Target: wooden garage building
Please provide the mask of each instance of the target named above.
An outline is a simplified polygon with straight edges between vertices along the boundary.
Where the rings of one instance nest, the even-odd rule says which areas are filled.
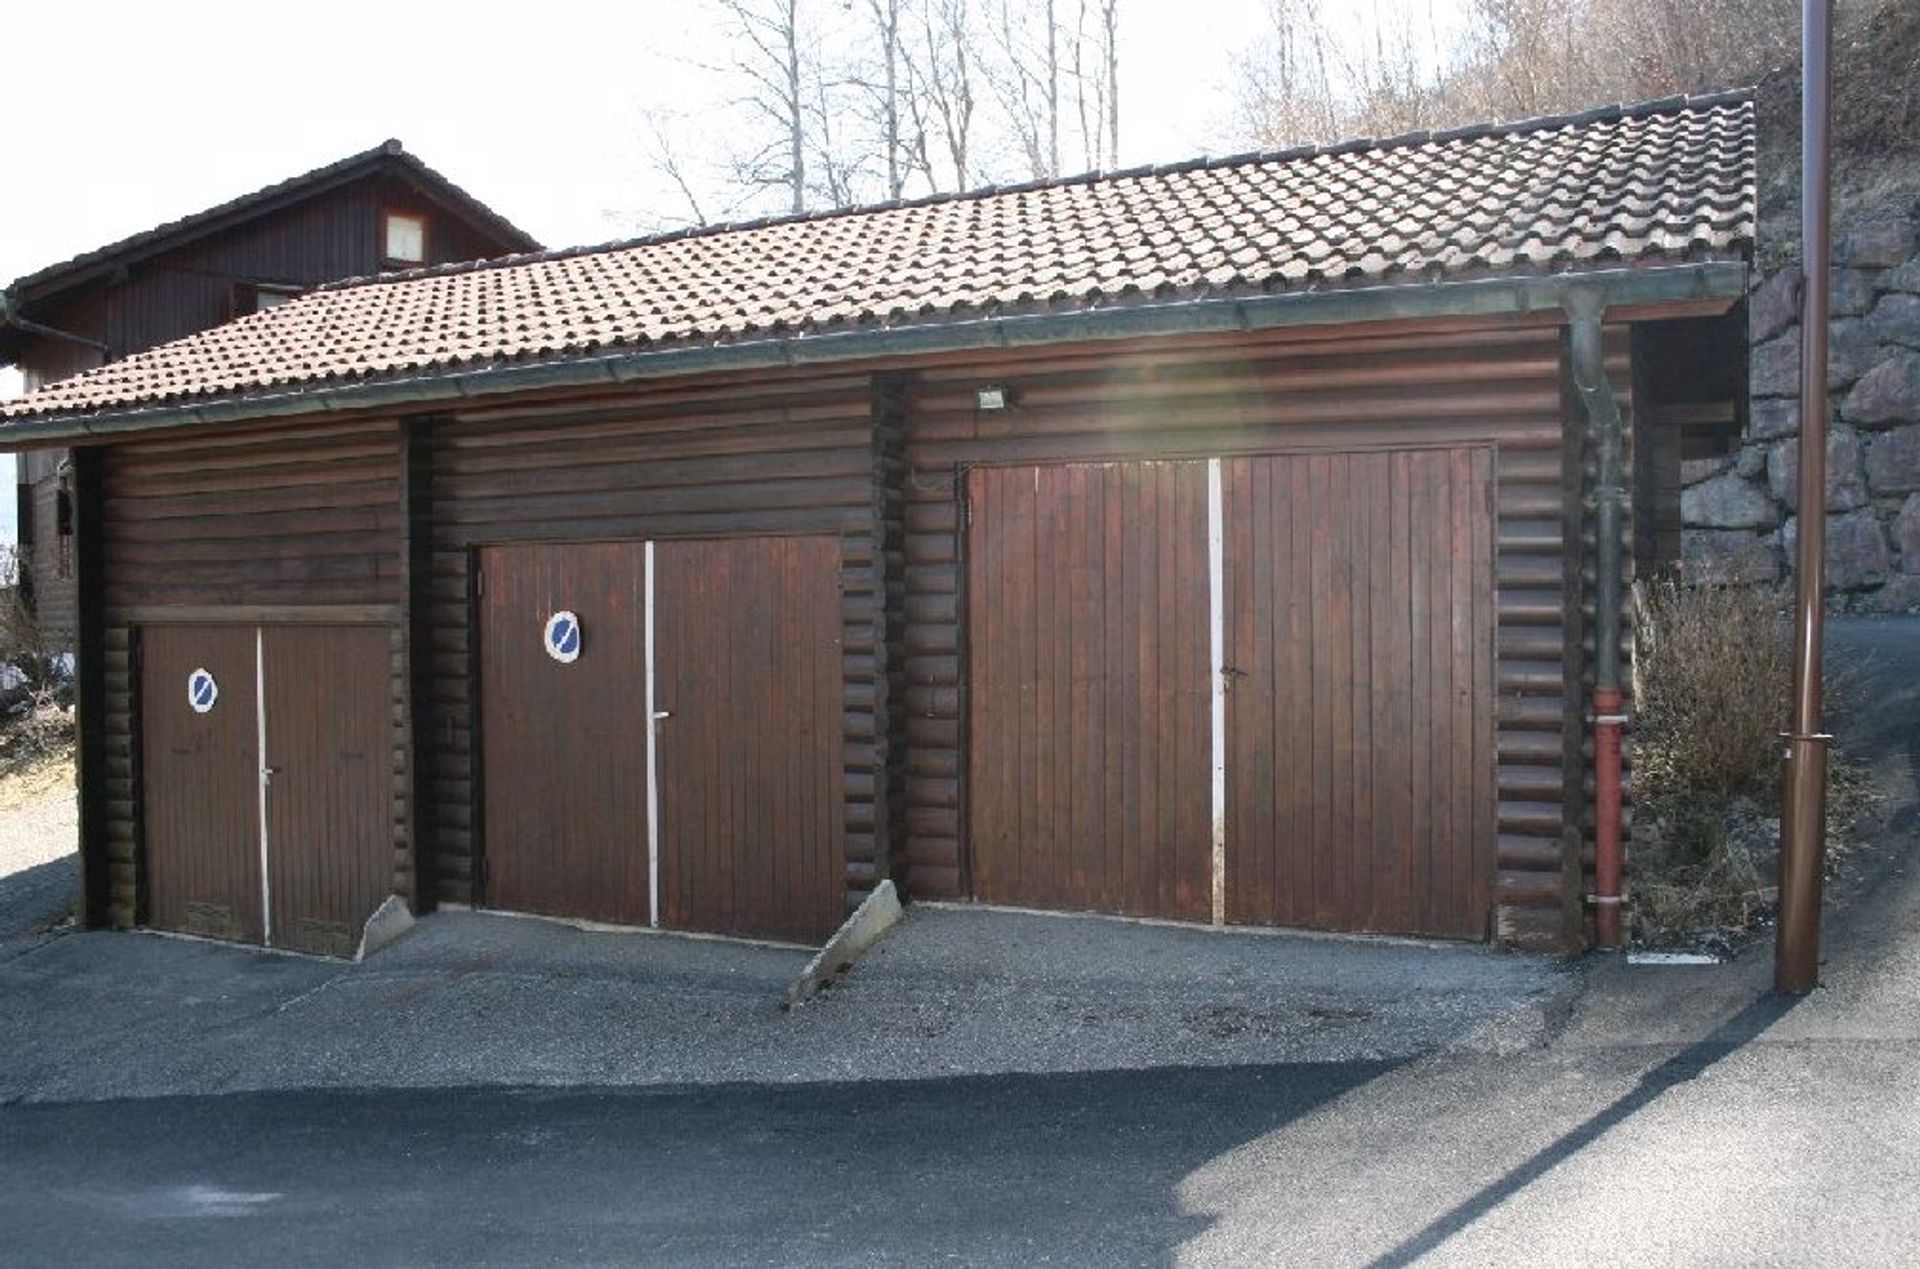
[[[29,390],[283,302],[320,283],[373,275],[385,269],[479,259],[539,249],[539,243],[410,153],[395,139],[364,151],[28,274],[0,287],[0,366],[17,365]],[[47,446],[22,456],[17,475],[19,581],[49,652],[69,648],[74,638],[76,589],[71,550],[72,498],[65,450]]]
[[[89,922],[160,927],[344,954],[384,897],[816,943],[883,877],[915,898],[1567,946],[1587,930],[1592,811],[1588,751],[1598,569],[1657,567],[1633,536],[1654,514],[1683,420],[1743,409],[1741,331],[1754,212],[1751,103],[1728,94],[1343,146],[1210,160],[393,275],[332,288],[44,389],[6,407],[10,444],[74,446],[80,501],[82,832]],[[1620,538],[1599,549],[1608,437],[1625,449]],[[1575,390],[1584,345],[1620,426]]]

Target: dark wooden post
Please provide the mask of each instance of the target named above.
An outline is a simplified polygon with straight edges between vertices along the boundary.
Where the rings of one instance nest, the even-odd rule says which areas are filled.
[[[111,883],[106,827],[107,776],[105,742],[105,645],[102,554],[101,549],[103,452],[98,448],[81,448],[73,451],[73,562],[76,587],[75,665],[74,669],[79,856],[82,887],[81,922],[90,928],[109,924]]]

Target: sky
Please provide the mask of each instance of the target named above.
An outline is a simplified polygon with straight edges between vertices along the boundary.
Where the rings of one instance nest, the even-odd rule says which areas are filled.
[[[365,149],[390,137],[551,247],[595,243],[629,236],[684,214],[684,203],[650,161],[648,121],[654,111],[678,111],[698,129],[730,91],[706,66],[727,60],[712,8],[699,0],[540,0],[536,3],[333,0],[321,7],[217,0],[17,2],[0,10],[0,60],[15,128],[0,175],[0,283]],[[1245,148],[1233,128],[1232,55],[1260,38],[1268,0],[1121,0],[1122,166]],[[1375,8],[1460,13],[1462,0],[1331,0],[1324,10],[1356,32]],[[18,392],[17,374],[0,368],[0,399]]]
[[[0,57],[15,118],[37,121],[16,133],[0,188],[0,281],[397,137],[425,161],[551,246],[615,239],[682,206],[646,160],[645,110],[712,100],[715,78],[696,64],[717,59],[708,11],[689,0],[433,5],[348,0],[307,8],[184,1],[176,3],[14,4],[0,20]],[[1261,26],[1262,0],[1122,0],[1123,161],[1131,163],[1180,158],[1227,145],[1229,49],[1246,46]]]
[[[711,10],[693,0],[548,0],[526,4],[338,0],[312,7],[219,0],[129,3],[21,3],[0,10],[0,54],[13,118],[33,123],[15,131],[0,178],[0,283],[375,145],[390,137],[551,247],[608,241],[681,214],[684,205],[648,159],[648,112],[676,108],[695,118],[723,91],[700,65],[723,61]],[[1230,50],[1246,46],[1260,31],[1265,0],[1121,0],[1122,164],[1169,160],[1231,147]],[[13,370],[0,368],[0,399],[20,390]]]

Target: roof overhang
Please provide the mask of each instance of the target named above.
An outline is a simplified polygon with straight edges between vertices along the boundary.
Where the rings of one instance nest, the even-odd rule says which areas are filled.
[[[388,141],[377,147],[210,208],[152,228],[14,280],[9,286],[16,306],[45,303],[89,283],[112,276],[152,257],[180,249],[238,225],[277,213],[369,178],[391,177],[480,232],[490,235],[509,253],[539,250],[539,242],[401,147],[398,141]]]
[[[466,401],[522,392],[601,386],[707,374],[782,369],[841,362],[904,359],[948,353],[1199,334],[1226,334],[1320,325],[1529,316],[1564,320],[1564,299],[1575,290],[1598,294],[1606,309],[1729,308],[1746,294],[1749,268],[1743,261],[1716,261],[1456,281],[1362,287],[1232,299],[1174,301],[1055,313],[1029,314],[623,351],[541,362],[501,364],[383,380],[306,385],[201,402],[186,401],[84,414],[23,419],[0,427],[0,443],[12,447],[81,442],[182,427],[210,427],[381,410],[422,413]]]

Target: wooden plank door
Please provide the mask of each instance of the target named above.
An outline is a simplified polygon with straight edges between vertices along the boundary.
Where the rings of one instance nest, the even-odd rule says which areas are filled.
[[[1210,678],[1207,466],[1196,461],[977,469],[970,474],[967,576],[970,693],[969,832],[972,893],[990,902],[1205,921],[1211,910]]]
[[[268,626],[261,629],[262,682],[264,690],[267,854],[271,912],[270,943],[319,955],[353,957],[366,921],[391,892],[394,873],[392,821],[393,765],[390,631],[384,626]]]
[[[652,919],[646,808],[646,687],[643,544],[617,543],[493,546],[479,551],[480,710],[485,903],[492,908],[643,925]],[[550,618],[562,609],[578,614],[580,643],[578,659],[563,663],[548,653],[544,638]]]
[[[1229,921],[1476,938],[1487,936],[1494,839],[1492,451],[1483,448],[1247,458],[1223,461],[1226,662],[1228,666],[1226,890]]]
[[[149,626],[140,633],[140,723],[147,924],[155,928],[257,943],[264,938],[261,859],[259,849],[259,772],[254,626]],[[202,713],[189,700],[189,678],[202,670],[212,677],[211,700],[202,688]]]
[[[843,682],[838,542],[827,536],[657,542],[653,594],[655,703],[662,715],[656,730],[661,924],[676,928],[813,943],[829,937],[844,917]]]

